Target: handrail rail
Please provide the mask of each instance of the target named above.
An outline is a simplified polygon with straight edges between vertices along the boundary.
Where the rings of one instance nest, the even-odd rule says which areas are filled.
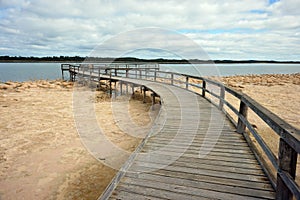
[[[297,161],[297,157],[300,152],[300,130],[292,126],[264,107],[247,95],[239,92],[219,82],[207,78],[194,76],[181,73],[161,71],[157,70],[133,68],[124,71],[124,69],[111,68],[116,71],[113,73],[111,69],[99,67],[97,68],[92,68],[80,67],[77,72],[74,67],[74,72],[79,73],[80,70],[81,70],[85,76],[85,72],[89,71],[88,75],[93,76],[109,75],[110,77],[119,76],[129,78],[142,79],[165,83],[186,89],[191,91],[190,86],[201,89],[201,92],[195,92],[198,94],[209,100],[206,96],[207,92],[219,100],[219,104],[209,101],[222,110],[232,121],[232,119],[223,108],[224,104],[237,115],[238,121],[236,125],[237,129],[237,132],[243,134],[250,146],[255,147],[245,131],[247,127],[250,132],[255,138],[277,172],[277,180],[271,173],[264,160],[260,156],[258,152],[254,152],[256,157],[262,166],[264,171],[268,176],[273,186],[276,190],[276,199],[291,199],[294,194],[297,199],[300,195],[300,189],[295,180]],[[280,136],[280,141],[278,159],[276,157],[247,119],[248,108],[249,108]],[[240,100],[240,105],[239,110],[235,109],[234,106],[225,100],[225,93],[226,91]],[[220,93],[218,94],[207,89],[207,84],[218,86]],[[190,79],[194,79],[202,81],[201,85],[189,82]]]

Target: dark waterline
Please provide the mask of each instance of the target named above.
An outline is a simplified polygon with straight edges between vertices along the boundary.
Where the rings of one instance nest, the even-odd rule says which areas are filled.
[[[222,64],[214,65],[200,64],[196,65],[176,64],[161,64],[161,70],[171,71],[175,72],[182,73],[199,76],[231,76],[235,75],[258,74],[285,74],[300,73],[300,64]],[[0,63],[0,82],[13,81],[20,81],[20,82],[32,80],[41,80],[39,79],[50,80],[61,79],[60,63]]]

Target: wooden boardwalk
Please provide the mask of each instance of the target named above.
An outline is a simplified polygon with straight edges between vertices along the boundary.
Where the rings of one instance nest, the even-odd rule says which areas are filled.
[[[161,127],[160,131],[152,134],[143,144],[127,164],[127,168],[122,171],[118,177],[121,181],[115,180],[107,191],[103,195],[101,199],[210,199],[274,199],[275,195],[274,190],[251,151],[242,135],[235,132],[234,126],[228,121],[223,113],[205,99],[189,91],[174,86],[138,80],[130,80],[134,83],[144,85],[159,94],[163,102],[162,112],[159,116],[156,126]],[[124,81],[129,81],[128,79],[120,78]]]
[[[112,95],[112,83],[119,82],[121,91],[123,83],[132,87],[141,86],[144,92],[148,89],[154,93],[153,97],[160,96],[162,104],[160,112],[152,129],[135,151],[128,159],[99,199],[275,199],[281,200],[290,199],[300,199],[300,189],[298,183],[295,181],[298,157],[300,152],[300,130],[292,126],[262,106],[250,97],[220,83],[207,78],[172,72],[159,71],[159,68],[152,70],[147,65],[140,67],[119,69],[122,65],[112,68],[108,65],[103,66],[91,65],[75,65],[65,64],[62,68],[62,72],[68,70],[70,74],[70,80],[75,81],[77,76],[79,81],[93,81],[100,85],[99,81],[104,80],[108,84]],[[273,153],[258,132],[247,119],[248,109],[253,112],[279,135],[278,156]],[[239,100],[239,110],[226,100],[225,96],[230,94]],[[237,116],[237,121],[226,112],[224,105]],[[194,93],[191,88],[198,91]],[[249,134],[255,139],[250,139]],[[214,97],[217,101],[212,101]]]

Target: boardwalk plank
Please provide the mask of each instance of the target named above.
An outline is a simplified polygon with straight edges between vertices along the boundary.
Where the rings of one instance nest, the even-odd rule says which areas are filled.
[[[168,165],[153,163],[135,163],[131,166],[130,171],[135,172],[155,171],[160,169],[164,169],[172,171],[176,171],[189,173],[198,174],[211,174],[215,177],[219,177],[227,179],[234,179],[247,181],[260,182],[269,182],[269,181],[265,176],[246,174],[242,174],[231,172],[226,172],[220,171],[216,168],[210,169],[203,169],[197,168],[199,169],[192,168],[173,165]]]
[[[131,196],[133,196],[137,194],[144,197],[141,199],[150,199],[154,196],[155,198],[162,199],[185,200],[191,200],[198,199],[207,200],[211,200],[214,198],[207,198],[207,197],[183,194],[174,192],[175,191],[166,190],[159,188],[154,188],[129,184],[121,182],[117,189],[115,191],[115,197],[119,197],[118,196],[119,191],[126,191],[126,192],[131,194],[130,196],[126,196],[121,200],[131,200]]]
[[[218,165],[210,163],[209,163],[206,161],[194,163],[195,162],[184,162],[180,161],[180,157],[173,165],[176,166],[193,168],[197,169],[202,168],[200,169],[205,169],[209,170],[212,169],[224,172],[230,172],[243,174],[247,174],[260,175],[264,176],[264,174],[262,170],[258,168],[253,168],[251,169],[247,168],[243,168],[234,163],[235,166],[228,166],[221,164],[223,165]],[[135,162],[136,163],[146,163],[144,164],[151,163],[158,163],[165,164],[169,163],[170,160],[163,158],[154,158],[150,160],[145,159],[137,158]]]
[[[145,196],[144,194],[136,193],[132,191],[130,191],[126,189],[126,191],[124,191],[120,189],[116,194],[116,192],[111,195],[110,199],[119,200],[123,200],[127,199],[134,200],[142,200],[140,199],[149,200],[159,200],[168,199],[166,198],[151,196]]]
[[[181,186],[190,187],[207,190],[220,192],[225,193],[229,193],[244,196],[249,196],[259,198],[259,197],[264,198],[272,199],[274,195],[274,191],[260,190],[261,189],[243,188],[238,186],[240,185],[233,185],[231,186],[222,184],[210,183],[202,181],[197,180],[174,177],[166,176],[162,176],[154,174],[148,173],[137,174],[139,175],[132,174],[128,174],[127,179],[128,180],[130,177],[133,183],[137,181],[138,183],[139,179],[148,180],[154,182],[164,183],[172,185],[176,185]]]
[[[255,159],[252,154],[237,154],[222,152],[215,151],[211,150],[205,157],[207,156],[207,157],[211,155],[212,156],[226,157],[231,158],[235,158],[243,160],[255,160]],[[164,151],[171,154],[173,153],[175,154],[182,153],[184,152],[180,149],[170,147],[167,145],[163,148]],[[192,150],[186,149],[188,150],[184,151],[185,154],[194,155],[199,157],[199,150]],[[146,148],[141,151],[142,153],[146,153],[150,151]]]
[[[235,162],[231,161],[225,161],[215,160],[203,158],[199,159],[200,158],[194,158],[182,156],[176,160],[177,162],[192,163],[194,164],[192,165],[204,164],[216,166],[216,165],[219,166],[231,167],[244,169],[245,170],[249,170],[247,169],[253,170],[257,169],[261,170],[261,168],[259,164],[256,165],[254,164],[249,165],[248,163]],[[170,160],[174,160],[175,157],[167,156],[160,154],[158,160],[164,160],[161,162],[167,162]],[[146,162],[150,159],[149,158],[141,156],[137,156],[136,160],[142,162]],[[154,156],[151,161],[155,162],[156,158]]]
[[[122,183],[128,187],[130,187],[134,185],[138,186],[143,187],[153,188],[162,190],[173,191],[173,193],[177,195],[182,194],[184,194],[188,196],[191,195],[195,195],[194,199],[198,198],[199,199],[203,197],[208,198],[228,200],[237,199],[247,199],[251,200],[264,199],[261,197],[253,197],[249,196],[239,195],[228,193],[224,193],[219,191],[207,190],[199,188],[185,186],[183,185],[175,185],[157,181],[153,181],[141,179],[135,180],[137,179],[132,179],[128,177],[124,178],[124,179]]]
[[[148,173],[154,174],[158,174],[156,175],[162,176],[177,177],[183,179],[195,180],[201,182],[213,183],[221,185],[229,185],[231,186],[245,188],[259,190],[264,190],[274,192],[274,190],[271,185],[267,182],[256,182],[248,181],[246,182],[242,180],[230,179],[226,179],[219,177],[212,176],[209,174],[198,174],[182,172],[166,170],[167,169],[161,169],[159,170],[150,172]],[[138,175],[138,173],[134,173],[134,175]]]

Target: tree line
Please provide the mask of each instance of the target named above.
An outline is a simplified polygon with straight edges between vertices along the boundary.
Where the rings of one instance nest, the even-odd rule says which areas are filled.
[[[190,60],[182,59],[166,59],[162,58],[150,59],[144,59],[132,57],[124,57],[116,58],[104,57],[106,58],[100,57],[92,57],[70,56],[56,56],[36,57],[32,56],[28,57],[20,56],[0,56],[0,62],[128,62],[133,63],[131,62],[137,63],[141,62],[143,63],[152,62],[150,63],[173,64],[171,63],[178,64],[188,64],[193,63],[197,64],[206,63],[219,63],[223,64],[244,63],[289,63],[300,64],[300,61],[284,61],[264,60],[210,60],[188,59]]]

